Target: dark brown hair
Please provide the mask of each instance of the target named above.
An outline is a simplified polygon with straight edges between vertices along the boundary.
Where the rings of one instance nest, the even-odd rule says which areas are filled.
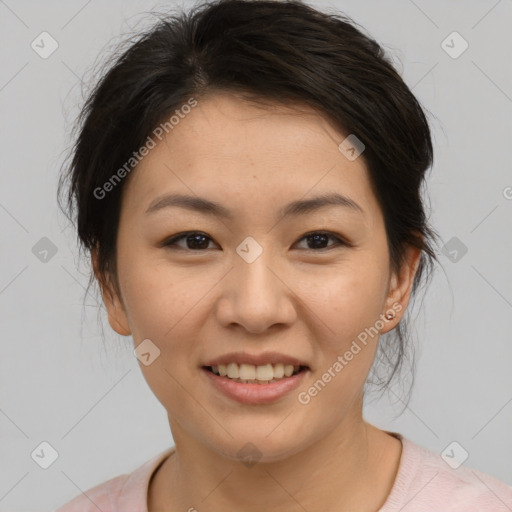
[[[427,169],[433,164],[433,150],[429,126],[421,106],[395,69],[379,44],[342,13],[323,13],[298,0],[215,0],[197,5],[187,12],[162,15],[152,27],[126,43],[129,47],[112,55],[108,68],[87,98],[76,125],[78,133],[71,155],[71,161],[59,182],[59,203],[70,220],[75,220],[80,247],[89,251],[97,247],[100,274],[108,277],[118,291],[116,267],[116,241],[124,179],[100,200],[94,192],[103,186],[146,141],[152,130],[193,97],[198,99],[215,90],[229,91],[265,101],[289,105],[306,104],[316,109],[344,133],[356,135],[365,145],[363,157],[368,168],[373,189],[384,215],[392,270],[400,269],[408,245],[421,249],[421,260],[413,285],[413,296],[423,279],[430,276],[436,254],[433,248],[438,236],[428,224],[421,195]],[[405,355],[408,327],[403,317],[400,324],[381,340],[377,359],[385,361],[386,377],[373,373],[374,382],[386,388],[400,368]],[[63,208],[60,197],[64,191],[66,204]],[[92,273],[89,286],[95,279]]]

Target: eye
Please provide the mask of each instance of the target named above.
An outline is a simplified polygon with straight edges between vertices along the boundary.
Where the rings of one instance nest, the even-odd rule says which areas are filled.
[[[162,246],[165,247],[178,248],[178,249],[199,251],[206,250],[208,245],[208,241],[212,240],[209,236],[201,232],[187,232],[175,236],[163,242]],[[177,241],[185,240],[185,247],[177,245]]]
[[[324,231],[317,231],[306,234],[299,240],[306,240],[310,242],[306,248],[306,249],[311,250],[316,250],[315,252],[320,252],[316,249],[324,250],[339,246],[348,246],[350,245],[338,236],[332,233]],[[327,247],[323,247],[330,238],[336,242],[332,245]]]

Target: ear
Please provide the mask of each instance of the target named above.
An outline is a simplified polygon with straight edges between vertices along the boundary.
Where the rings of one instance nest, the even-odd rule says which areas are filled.
[[[121,299],[118,295],[114,286],[111,281],[110,276],[106,276],[100,273],[98,262],[98,252],[96,247],[91,252],[92,264],[95,276],[99,284],[103,300],[107,311],[109,324],[114,331],[123,336],[128,336],[131,334],[125,309]]]
[[[399,323],[405,312],[411,296],[413,282],[420,262],[421,250],[410,245],[406,252],[406,255],[402,267],[398,273],[393,273],[391,277],[386,300],[385,309],[382,313],[382,318],[386,319],[384,328],[379,331],[383,334],[393,329]],[[385,314],[394,314],[393,318],[389,319]]]

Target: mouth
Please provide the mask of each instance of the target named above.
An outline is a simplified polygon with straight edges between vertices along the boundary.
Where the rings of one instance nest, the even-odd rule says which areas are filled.
[[[209,386],[221,395],[231,400],[248,405],[262,405],[274,403],[289,396],[291,392],[303,383],[310,371],[308,366],[277,363],[273,364],[255,365],[233,363],[202,366],[201,370]]]
[[[256,365],[244,363],[240,364],[233,362],[232,363],[207,366],[203,366],[203,369],[217,376],[226,378],[234,382],[245,384],[269,384],[286,380],[309,370],[309,367],[304,365],[295,365],[279,363],[275,364]]]

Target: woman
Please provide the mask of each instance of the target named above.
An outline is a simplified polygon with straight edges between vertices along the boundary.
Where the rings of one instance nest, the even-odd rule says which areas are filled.
[[[420,191],[433,154],[429,127],[423,110],[377,44],[342,15],[326,15],[299,1],[216,0],[179,16],[164,18],[117,58],[86,102],[69,172],[68,208],[75,217],[80,241],[89,252],[112,330],[132,338],[146,383],[166,409],[175,445],[128,475],[119,476],[81,494],[58,511],[144,512],[189,510],[372,511],[512,510],[512,489],[501,481],[465,467],[453,469],[440,457],[396,433],[381,430],[363,420],[362,405],[369,374],[379,349],[389,360],[387,386],[402,365],[407,335],[403,318],[411,298],[434,265],[436,234],[428,224]]]

